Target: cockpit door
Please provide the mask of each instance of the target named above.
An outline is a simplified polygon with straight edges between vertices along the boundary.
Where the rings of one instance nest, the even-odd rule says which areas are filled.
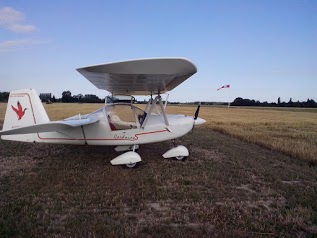
[[[119,105],[113,104],[115,105],[108,106],[106,109],[106,114],[107,118],[111,131],[126,130],[132,129],[136,129],[140,128],[140,122],[142,120],[144,113],[142,110],[136,107],[126,104],[128,105],[122,104],[117,104]]]

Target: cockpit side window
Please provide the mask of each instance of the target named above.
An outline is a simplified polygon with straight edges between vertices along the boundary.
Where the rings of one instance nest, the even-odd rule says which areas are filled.
[[[109,125],[112,131],[117,130],[121,130],[134,129],[139,128],[141,124],[139,118],[145,113],[140,109],[130,105],[113,105],[106,108],[107,120],[108,118]]]

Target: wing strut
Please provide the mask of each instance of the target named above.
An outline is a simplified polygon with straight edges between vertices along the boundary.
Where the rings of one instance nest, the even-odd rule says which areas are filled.
[[[169,123],[165,112],[165,108],[163,104],[162,99],[160,95],[157,95],[154,100],[151,98],[148,103],[146,107],[145,113],[146,111],[147,115],[142,125],[142,129],[144,129],[145,125],[146,125],[149,118],[155,107],[158,100],[164,119],[166,125],[169,126]],[[150,109],[147,108],[150,107]]]
[[[169,125],[165,112],[165,107],[163,105],[162,98],[159,94],[157,97],[159,97],[159,104],[161,108],[161,109],[165,122],[165,123],[168,127]]]

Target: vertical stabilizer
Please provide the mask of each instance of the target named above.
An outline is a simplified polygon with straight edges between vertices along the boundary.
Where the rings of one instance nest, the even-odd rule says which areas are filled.
[[[12,91],[9,96],[5,117],[3,128],[3,130],[8,130],[21,127],[33,125],[41,123],[45,123],[49,122],[49,118],[39,97],[34,89],[24,89],[22,90]],[[22,135],[9,135],[1,136],[1,139],[6,140],[23,141],[27,142],[31,142],[35,141],[35,134],[26,134]]]

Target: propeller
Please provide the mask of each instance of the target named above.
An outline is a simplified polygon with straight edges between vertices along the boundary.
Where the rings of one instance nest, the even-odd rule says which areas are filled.
[[[198,117],[199,116],[200,106],[201,108],[201,104],[200,102],[195,112],[194,117],[194,121],[193,130],[195,125],[200,125],[205,123],[207,121],[203,119]]]
[[[199,104],[194,115],[194,119],[195,121],[198,117],[201,104],[200,102]]]
[[[199,116],[199,112],[201,103],[199,103],[194,116],[194,123],[192,131],[193,133],[195,126],[203,124],[207,121],[201,118],[197,116]]]

